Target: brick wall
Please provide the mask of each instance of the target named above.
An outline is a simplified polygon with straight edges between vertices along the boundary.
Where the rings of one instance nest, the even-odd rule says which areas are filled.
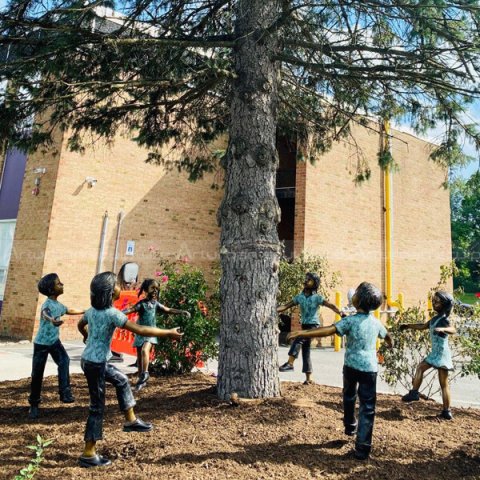
[[[39,294],[37,290],[37,282],[45,271],[44,266],[45,257],[48,241],[57,182],[58,165],[61,154],[62,134],[58,132],[54,135],[54,147],[46,149],[39,149],[35,154],[29,155],[26,166],[15,233],[0,322],[0,336],[19,338],[32,338],[34,327],[33,319],[38,318],[39,308]],[[47,173],[41,177],[40,191],[37,196],[32,195],[36,174],[32,171],[38,167],[43,167],[47,169]]]
[[[100,143],[83,155],[63,150],[61,156],[44,156],[37,160],[38,154],[29,158],[29,172],[34,164],[45,164],[49,170],[42,181],[40,197],[31,196],[31,181],[26,177],[15,240],[15,249],[8,278],[6,299],[2,316],[2,335],[31,339],[38,327],[39,309],[44,297],[38,298],[36,283],[41,276],[50,272],[57,272],[65,285],[64,294],[59,300],[72,308],[89,308],[89,282],[95,274],[104,214],[108,210],[108,223],[102,271],[111,270],[113,265],[118,213],[125,212],[121,229],[116,272],[125,261],[138,262],[140,269],[140,280],[154,275],[158,264],[158,256],[172,258],[186,255],[199,266],[206,267],[218,258],[219,229],[216,225],[216,212],[222,193],[211,189],[212,177],[196,183],[189,183],[186,176],[144,163],[147,152],[125,138],[118,138],[113,147]],[[62,339],[79,338],[76,328],[77,317],[67,318],[62,328]],[[135,241],[135,256],[125,256],[127,239]],[[96,177],[97,183],[92,189],[85,182],[86,176]],[[25,262],[32,254],[36,262]]]
[[[345,302],[348,289],[356,286],[362,281],[370,281],[385,291],[384,242],[383,173],[377,165],[377,152],[380,144],[378,135],[370,130],[358,127],[353,129],[356,140],[372,170],[371,179],[357,186],[353,183],[355,167],[356,147],[346,142],[336,145],[330,152],[319,158],[315,165],[306,165],[305,226],[304,251],[326,256],[332,269],[341,272],[343,283],[340,289]],[[392,146],[392,154],[399,167],[393,176],[393,296],[403,291],[407,306],[426,300],[427,290],[439,281],[440,265],[451,262],[451,245],[449,193],[441,185],[445,178],[445,172],[428,160],[430,145],[414,136],[395,131]],[[327,309],[321,309],[325,324],[330,324],[334,318],[334,313]],[[334,301],[333,291],[330,300]]]
[[[124,211],[116,270],[127,260],[139,263],[141,279],[154,275],[159,255],[170,258],[186,255],[196,264],[207,269],[218,256],[219,230],[216,225],[216,212],[222,196],[222,191],[210,189],[213,178],[190,184],[185,175],[143,163],[147,152],[121,136],[112,147],[100,143],[82,155],[66,151],[57,137],[57,151],[40,152],[29,157],[23,190],[0,328],[0,335],[31,339],[38,326],[39,308],[44,299],[37,296],[36,281],[46,273],[57,272],[65,285],[65,293],[59,300],[73,308],[89,308],[89,282],[96,272],[103,215],[107,210],[109,218],[102,270],[112,270],[118,214]],[[354,128],[355,138],[372,168],[372,178],[358,187],[353,182],[355,148],[346,142],[337,144],[314,165],[302,163],[297,165],[296,185],[294,251],[297,256],[303,251],[328,256],[332,270],[341,271],[343,282],[341,290],[345,299],[347,290],[364,280],[369,280],[384,289],[383,190],[382,173],[376,165],[380,138],[367,129]],[[401,169],[394,176],[394,293],[404,292],[408,305],[424,299],[428,288],[438,281],[439,266],[451,260],[449,196],[440,186],[444,173],[428,161],[428,144],[407,134],[397,133],[392,152]],[[33,166],[45,166],[49,170],[42,180],[40,196],[32,196]],[[76,318],[71,317],[62,325],[62,339],[77,337]],[[135,241],[135,256],[125,256],[127,239]],[[326,309],[321,309],[325,324],[333,322],[333,314]],[[87,175],[96,178],[98,183],[90,189],[85,182]]]

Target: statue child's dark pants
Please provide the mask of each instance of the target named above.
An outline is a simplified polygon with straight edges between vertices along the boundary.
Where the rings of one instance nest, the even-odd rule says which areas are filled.
[[[120,411],[125,412],[136,405],[129,382],[128,377],[115,367],[107,362],[99,363],[92,362],[82,359],[81,366],[87,380],[90,398],[89,415],[87,420],[84,438],[85,441],[96,441],[102,439],[104,410],[105,406],[105,386],[106,382],[111,383],[115,388]]]
[[[355,410],[355,405],[358,391],[359,401],[359,414],[356,441],[355,448],[359,451],[369,453],[371,449],[372,436],[374,423],[376,400],[376,386],[377,372],[364,372],[345,366],[343,368],[343,385],[344,424],[346,431],[354,432],[356,427]]]
[[[41,391],[45,367],[49,353],[58,367],[58,374],[59,394],[61,398],[65,398],[71,396],[71,392],[69,372],[69,366],[70,360],[68,354],[59,339],[53,345],[43,345],[34,343],[34,350],[32,362],[31,385],[31,393],[28,400],[30,405],[37,406],[41,403]]]
[[[301,348],[302,351],[302,373],[312,373],[313,369],[312,370],[311,351],[311,338],[296,337],[293,342],[289,350],[288,355],[292,356],[296,359],[299,354]],[[313,324],[304,324],[302,326],[302,330],[307,330],[314,329],[319,327],[319,325]]]

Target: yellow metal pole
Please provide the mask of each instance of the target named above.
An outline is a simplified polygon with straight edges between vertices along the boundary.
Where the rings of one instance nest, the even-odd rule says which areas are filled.
[[[378,309],[374,311],[374,316],[378,319],[380,320],[380,310]],[[378,351],[380,347],[380,340],[381,339],[377,338],[376,345],[376,350]]]
[[[341,347],[341,337],[338,335],[334,335],[334,351],[336,352],[340,351]],[[337,291],[335,295],[335,303],[336,307],[340,310],[341,308],[341,293]],[[337,322],[341,319],[340,315],[336,314],[335,317],[335,322]]]
[[[391,306],[393,294],[392,293],[392,213],[392,204],[391,173],[390,166],[386,165],[384,172],[384,191],[385,213],[385,274],[386,298],[387,307]],[[388,120],[384,120],[384,138],[383,147],[385,151],[390,149],[390,142],[389,138],[390,132],[390,125]]]
[[[393,224],[392,177],[390,167],[387,165],[384,172],[384,185],[385,219],[385,277],[386,299],[387,309],[389,307],[402,308],[399,301],[393,300],[393,269],[392,262]],[[389,122],[386,118],[384,121],[384,139],[383,146],[384,150],[391,150],[390,135],[390,126]]]

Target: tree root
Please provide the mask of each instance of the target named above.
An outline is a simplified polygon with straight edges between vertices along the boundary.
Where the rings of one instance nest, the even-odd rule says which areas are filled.
[[[257,398],[249,399],[251,398],[242,398],[235,392],[231,392],[229,402],[231,406],[246,406],[259,405],[265,402],[270,401],[281,401],[284,399],[281,397]]]

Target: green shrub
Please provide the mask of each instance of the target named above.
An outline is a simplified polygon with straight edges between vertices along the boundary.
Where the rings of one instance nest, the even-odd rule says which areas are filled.
[[[216,338],[218,334],[219,324],[219,308],[218,295],[208,296],[208,285],[201,270],[186,263],[174,263],[163,260],[160,265],[161,270],[158,274],[161,282],[160,302],[169,307],[188,311],[191,315],[190,319],[180,315],[167,315],[161,314],[157,316],[157,325],[161,328],[172,328],[176,326],[180,327],[184,335],[180,341],[158,338],[159,344],[155,346],[155,359],[153,363],[153,371],[162,375],[183,374],[191,371],[199,360],[205,361],[218,355],[218,346]]]
[[[462,369],[462,376],[471,375],[476,375],[480,380],[480,305],[471,306],[471,310],[466,310],[464,307],[459,309],[462,316],[462,321],[458,327],[457,325],[458,335],[458,340],[457,344],[463,358]]]
[[[401,385],[405,391],[412,388],[412,383],[417,366],[431,352],[431,343],[429,330],[410,330],[400,331],[399,324],[418,323],[423,323],[427,321],[424,304],[397,312],[397,314],[387,320],[386,327],[394,338],[395,344],[394,349],[388,349],[383,343],[379,352],[383,357],[383,368],[380,374],[384,381],[388,384],[395,387]],[[457,334],[449,335],[449,343],[454,367],[454,371],[449,373],[449,382],[454,381],[459,375],[463,376],[473,374],[480,375],[480,307],[474,315],[461,308],[455,307],[450,317],[450,322],[457,330]],[[438,380],[435,369],[430,369],[425,374],[420,390],[423,395],[430,397],[440,391]]]

